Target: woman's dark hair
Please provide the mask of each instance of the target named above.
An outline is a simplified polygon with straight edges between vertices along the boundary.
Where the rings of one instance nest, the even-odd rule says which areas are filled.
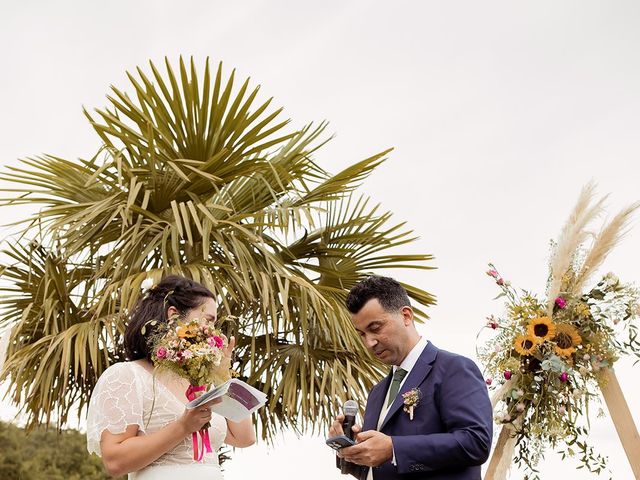
[[[124,348],[128,360],[136,360],[145,358],[151,360],[151,354],[149,342],[149,337],[153,335],[155,330],[149,322],[156,320],[159,324],[168,322],[167,311],[170,306],[175,307],[180,315],[184,315],[189,311],[204,304],[207,298],[215,299],[215,295],[203,285],[185,277],[174,275],[164,277],[157,285],[151,288],[139,299],[132,312],[129,322],[126,327],[124,337]]]
[[[351,313],[357,314],[368,301],[374,298],[378,300],[383,309],[388,312],[394,312],[399,310],[406,306],[410,306],[410,301],[406,290],[399,282],[390,277],[376,276],[370,276],[356,284],[350,291],[346,300],[346,306]]]

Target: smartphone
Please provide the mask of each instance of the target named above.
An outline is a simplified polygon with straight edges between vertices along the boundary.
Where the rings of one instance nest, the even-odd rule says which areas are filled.
[[[339,450],[342,448],[355,445],[357,443],[345,435],[341,435],[339,436],[333,437],[326,440],[326,444],[335,450]]]

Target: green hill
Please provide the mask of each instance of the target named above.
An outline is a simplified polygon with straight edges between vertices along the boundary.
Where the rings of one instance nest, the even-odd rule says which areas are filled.
[[[0,479],[5,480],[99,480],[112,478],[106,474],[99,458],[94,455],[89,455],[86,449],[86,440],[85,435],[75,430],[65,430],[58,434],[54,429],[36,429],[28,433],[24,430],[10,423],[0,422]]]

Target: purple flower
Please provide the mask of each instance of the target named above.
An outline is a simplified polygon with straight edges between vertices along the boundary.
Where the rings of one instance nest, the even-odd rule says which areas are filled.
[[[567,305],[567,301],[563,298],[562,297],[558,297],[555,299],[555,303],[560,309],[564,309],[566,306]]]
[[[566,382],[568,380],[568,376],[569,377],[567,372],[563,372],[560,376],[559,378],[562,382]]]

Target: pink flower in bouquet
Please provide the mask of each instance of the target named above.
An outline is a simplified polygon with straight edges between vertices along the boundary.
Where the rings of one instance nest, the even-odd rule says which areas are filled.
[[[562,382],[566,382],[568,379],[568,374],[567,372],[563,372],[559,377]]]
[[[211,347],[215,347],[219,349],[223,348],[224,344],[224,340],[219,336],[213,336],[208,338],[208,342]]]
[[[487,378],[485,381],[486,384],[490,386],[492,383],[492,378]]]
[[[157,358],[162,359],[168,358],[167,357],[167,350],[166,348],[161,346],[157,349],[156,354]]]
[[[567,305],[567,301],[563,298],[562,297],[558,297],[555,299],[555,303],[560,309],[564,309],[566,306]]]
[[[508,380],[510,380],[512,376],[512,372],[509,370],[505,370],[503,374],[505,379]]]
[[[501,286],[505,283],[503,278],[498,278],[496,281],[497,284]]]
[[[493,269],[491,269],[486,272],[487,274],[488,275],[494,278],[497,278],[499,274],[498,274],[497,270]]]

